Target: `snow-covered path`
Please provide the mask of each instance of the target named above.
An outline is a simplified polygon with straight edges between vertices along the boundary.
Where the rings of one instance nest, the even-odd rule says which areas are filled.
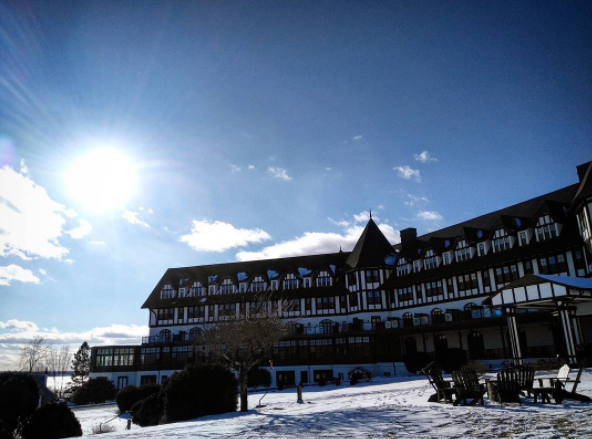
[[[531,399],[523,398],[523,405],[511,404],[501,406],[487,401],[484,406],[467,407],[428,403],[427,398],[433,393],[425,378],[414,377],[406,379],[386,379],[355,386],[344,385],[340,386],[312,387],[305,389],[305,404],[297,404],[295,391],[291,390],[268,394],[263,400],[265,407],[255,408],[261,394],[250,394],[250,412],[210,416],[188,422],[144,428],[133,425],[131,431],[124,431],[126,420],[121,418],[113,421],[119,431],[101,436],[106,438],[115,436],[129,438],[259,438],[309,437],[330,438],[458,438],[493,438],[504,437],[527,438],[581,438],[592,437],[592,404],[572,402],[561,404],[533,404]],[[115,405],[75,410],[86,436],[91,434],[92,426],[116,416]],[[578,390],[592,397],[592,371],[587,371]]]

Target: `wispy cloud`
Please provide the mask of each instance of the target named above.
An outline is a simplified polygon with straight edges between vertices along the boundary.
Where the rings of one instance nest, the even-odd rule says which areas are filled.
[[[422,211],[417,214],[418,219],[419,218],[428,221],[439,221],[443,219],[443,216],[437,212],[433,211]]]
[[[231,224],[220,221],[210,222],[206,220],[201,221],[193,220],[191,233],[180,237],[180,241],[186,243],[195,250],[209,252],[222,252],[230,248],[243,247],[253,243],[259,243],[271,239],[271,236],[263,230],[257,228],[251,229],[247,229],[237,228]]]
[[[340,248],[345,251],[351,251],[358,240],[362,232],[364,227],[358,224],[353,224],[344,220],[336,221],[329,218],[329,221],[344,228],[342,233],[312,232],[306,232],[300,236],[264,248],[258,251],[240,251],[236,256],[238,261],[279,258],[284,257],[318,254],[333,253],[339,251]],[[378,224],[378,226],[392,244],[400,242],[400,236],[398,231],[388,224]]]
[[[16,172],[11,168],[6,166],[0,170],[0,256],[16,256],[26,260],[36,257],[61,259],[70,252],[57,241],[62,234],[66,220],[62,214],[67,215],[71,213],[64,206],[52,200],[44,188],[36,184],[29,175]]]
[[[94,245],[100,246],[104,246],[107,244],[103,241],[97,240],[91,240],[90,243]]]
[[[407,196],[407,201],[403,201],[406,206],[413,207],[417,205],[422,205],[422,206],[428,203],[428,198],[424,196],[417,196],[410,194],[406,194]]]
[[[239,165],[231,164],[230,165],[232,174],[241,172],[241,167]]]
[[[249,166],[248,164],[248,169],[251,170],[255,170],[256,168],[254,165],[250,164]]]
[[[419,170],[415,170],[411,168],[407,165],[403,166],[397,166],[392,169],[397,172],[398,176],[404,179],[408,180],[413,178],[417,181],[421,181],[421,177],[420,172]]]
[[[434,157],[432,157],[428,151],[424,151],[419,154],[414,154],[414,159],[417,161],[424,163],[430,162],[434,162],[438,161],[438,159]]]
[[[141,219],[138,212],[128,211],[127,211],[122,214],[122,218],[129,222],[130,224],[134,225],[138,225],[146,228],[150,228],[150,225]]]
[[[359,140],[360,140],[364,137],[361,135],[356,135],[355,137],[354,135],[352,139],[356,141]]]
[[[274,178],[278,178],[283,180],[286,181],[291,181],[292,177],[288,175],[286,170],[282,168],[276,167],[268,167],[268,172],[273,175]]]
[[[16,281],[26,283],[32,283],[37,284],[40,282],[39,278],[35,276],[31,270],[23,268],[15,264],[11,264],[11,265],[0,267],[0,286],[10,286],[11,282]]]
[[[73,229],[63,232],[69,235],[74,239],[81,239],[92,231],[92,226],[88,221],[81,219],[79,221],[79,226]]]

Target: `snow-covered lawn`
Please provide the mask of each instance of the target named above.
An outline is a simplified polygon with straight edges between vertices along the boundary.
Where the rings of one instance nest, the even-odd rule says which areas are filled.
[[[523,398],[523,405],[509,404],[501,406],[486,399],[484,406],[455,406],[426,402],[433,391],[424,377],[377,379],[373,382],[350,386],[346,382],[338,387],[331,385],[322,388],[314,387],[305,388],[304,397],[305,404],[297,404],[295,389],[268,394],[263,400],[264,408],[255,408],[262,394],[249,394],[249,412],[210,416],[187,422],[144,428],[134,425],[130,431],[125,431],[126,419],[120,417],[109,424],[117,427],[117,432],[100,435],[105,438],[115,436],[129,438],[257,438],[314,437],[331,438],[496,438],[501,437],[530,438],[592,438],[592,404],[569,401],[562,404],[533,404],[532,399]],[[117,416],[117,408],[113,404],[99,407],[75,409],[75,414],[80,421],[85,435],[92,435],[92,427]],[[577,391],[592,397],[592,370],[586,370]]]

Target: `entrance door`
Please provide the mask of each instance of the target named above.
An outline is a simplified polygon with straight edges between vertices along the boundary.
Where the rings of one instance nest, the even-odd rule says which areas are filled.
[[[128,377],[126,376],[119,376],[117,380],[117,389],[121,389],[127,386],[128,384]]]

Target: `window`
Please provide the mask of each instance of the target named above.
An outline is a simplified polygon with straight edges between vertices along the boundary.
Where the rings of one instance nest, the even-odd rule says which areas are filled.
[[[578,224],[580,231],[581,234],[584,240],[585,241],[589,239],[590,237],[590,231],[588,225],[587,218],[586,220],[585,210],[582,210],[577,216]]]
[[[222,284],[220,288],[220,294],[230,294],[234,293],[234,285],[233,285],[231,280],[229,279],[225,279]]]
[[[205,306],[192,306],[187,308],[187,315],[189,322],[193,322],[195,320],[201,320],[205,318]]]
[[[533,274],[534,272],[532,264],[533,263],[529,260],[526,261],[525,260],[523,264],[524,268],[524,273],[527,274]]]
[[[410,269],[409,268],[409,264],[406,260],[406,259],[402,257],[397,262],[397,275],[399,276],[403,276],[409,274]]]
[[[459,291],[463,291],[477,289],[478,287],[478,281],[476,273],[472,273],[468,274],[457,276],[457,283]]]
[[[347,274],[348,286],[353,287],[351,286],[356,287],[357,285],[357,279],[356,272],[350,272]]]
[[[339,300],[340,312],[346,312],[347,310],[347,296],[343,295],[341,296],[339,296]]]
[[[521,231],[519,234],[519,244],[520,246],[524,246],[528,244],[527,235],[526,231]]]
[[[326,310],[330,310],[334,311],[335,309],[335,301],[334,297],[324,297],[320,298],[316,298],[316,307],[317,311]]]
[[[172,333],[170,330],[166,329],[165,329],[161,331],[160,332],[158,336],[158,341],[161,343],[166,343],[172,341]]]
[[[443,264],[445,265],[449,265],[450,263],[450,254],[451,253],[447,252],[443,254]]]
[[[430,249],[426,251],[426,254],[424,258],[424,266],[427,270],[435,268],[438,266],[438,257],[434,254],[433,250]]]
[[[195,327],[189,331],[189,339],[194,341],[199,339],[202,335],[203,331],[199,328]]]
[[[357,292],[353,292],[349,294],[349,303],[350,307],[358,307],[359,305],[358,294]]]
[[[519,278],[519,273],[516,264],[507,265],[495,268],[495,278],[496,284],[508,283]]]
[[[379,276],[379,271],[376,269],[372,270],[366,270],[365,274],[366,282],[367,283],[375,283],[380,281]]]
[[[308,277],[307,277],[303,279],[303,282],[304,288],[309,288],[311,285],[311,279]]]
[[[306,298],[305,301],[305,311],[308,313],[312,312],[312,302],[311,298]]]
[[[295,275],[291,273],[287,274],[283,282],[283,288],[286,289],[294,289],[298,288],[298,281]]]
[[[259,277],[255,277],[251,285],[251,290],[252,292],[256,292],[265,291],[266,287],[266,283],[262,277],[258,276]]]
[[[166,285],[165,285],[161,291],[161,299],[171,299],[176,297],[176,292],[172,287],[172,286],[168,284]]]
[[[112,366],[113,358],[113,349],[97,349],[96,360],[96,366],[99,367],[110,367]]]
[[[455,257],[458,262],[463,262],[461,261],[469,260],[471,257],[471,250],[466,240],[463,239],[458,242],[455,253]]]
[[[432,319],[432,323],[444,323],[445,321],[445,317],[443,312],[442,309],[438,308],[434,308],[431,312]]]
[[[501,228],[496,230],[494,233],[493,246],[495,253],[511,249],[511,243],[510,238],[506,233],[505,229]]]
[[[174,308],[165,308],[161,309],[157,309],[157,325],[160,325],[173,324],[174,314]]]
[[[194,296],[205,296],[206,294],[206,288],[200,283],[202,282],[194,282],[191,287],[189,292],[189,296],[193,297]]]
[[[488,269],[486,269],[481,272],[481,273],[483,284],[484,289],[491,288],[491,283],[490,274]],[[488,292],[487,289],[486,292]]]
[[[300,299],[285,299],[283,302],[283,308],[284,312],[300,312],[301,307],[301,303]]]
[[[227,303],[225,304],[220,304],[218,308],[218,316],[220,320],[231,320],[236,318],[236,307],[234,303]]]
[[[382,304],[380,291],[368,291],[366,292],[367,296],[367,302],[368,306],[379,306]]]
[[[409,286],[408,287],[400,288],[397,291],[399,302],[410,301],[414,300],[413,299],[413,287]]]
[[[432,297],[440,295],[444,294],[443,293],[443,288],[441,279],[436,281],[426,282],[424,285],[426,292],[426,297]]]
[[[328,273],[327,271],[321,271],[317,277],[316,280],[316,286],[319,287],[326,287],[331,285],[331,278]]]
[[[567,266],[566,259],[564,254],[558,254],[556,255],[552,255],[545,257],[539,259],[539,272],[542,274],[556,274],[567,271]]]
[[[485,251],[485,243],[479,243],[478,246],[478,255],[481,256],[485,256],[486,252]]]
[[[177,308],[177,318],[178,322],[182,323],[184,322],[185,314],[185,308]]]
[[[416,273],[420,271],[421,267],[421,262],[419,260],[415,260],[414,262],[413,260],[413,272]]]
[[[538,242],[551,239],[556,238],[558,234],[557,231],[557,226],[553,220],[551,219],[549,215],[544,215],[538,219],[535,231],[536,235],[536,238]]]

